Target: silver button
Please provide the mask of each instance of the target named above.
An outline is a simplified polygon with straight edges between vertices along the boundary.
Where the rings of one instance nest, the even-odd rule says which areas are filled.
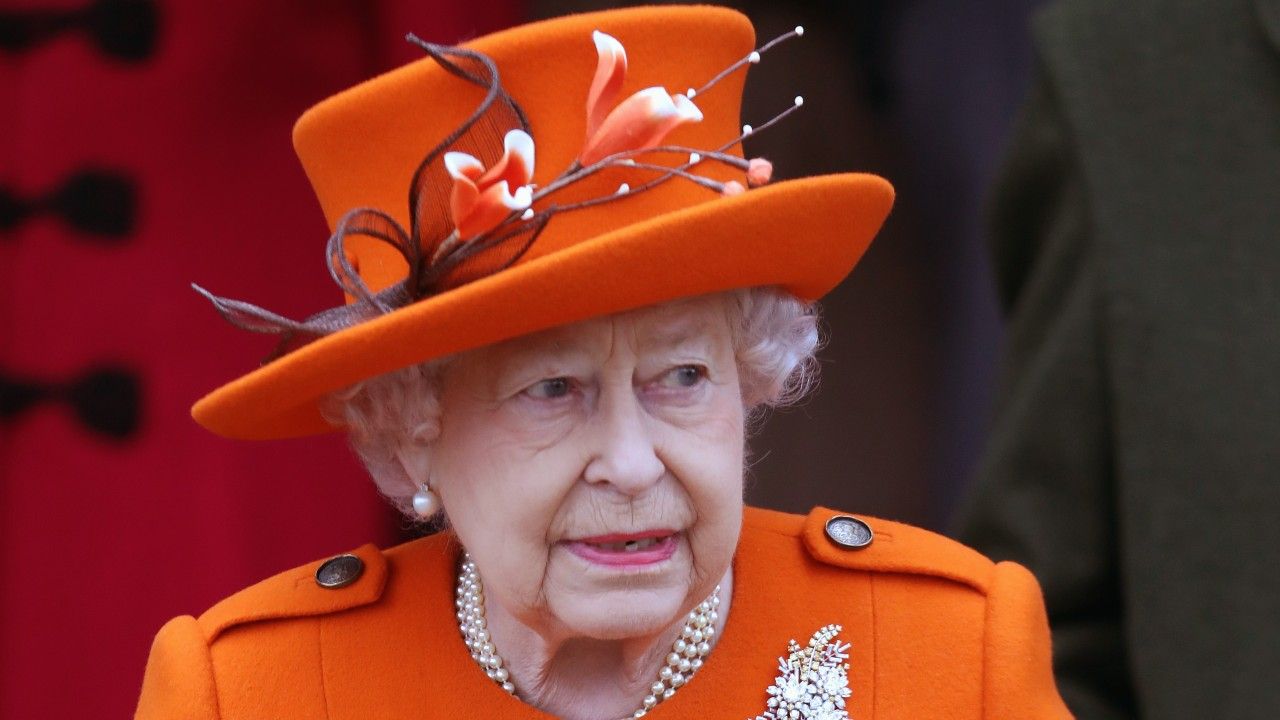
[[[874,538],[874,534],[867,523],[855,517],[844,515],[837,515],[829,519],[825,526],[825,533],[831,541],[842,547],[852,549],[859,549],[864,548],[871,544]]]
[[[355,582],[362,575],[364,568],[364,563],[358,556],[351,554],[344,554],[330,559],[321,564],[315,573],[315,581],[319,586],[330,589],[342,588]]]

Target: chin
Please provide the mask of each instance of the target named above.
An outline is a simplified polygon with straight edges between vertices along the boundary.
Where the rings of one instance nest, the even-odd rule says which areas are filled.
[[[652,635],[662,632],[683,617],[684,607],[687,603],[687,589],[665,588],[647,588],[643,589],[614,589],[591,593],[575,593],[556,602],[553,608],[560,621],[575,635],[613,641]]]

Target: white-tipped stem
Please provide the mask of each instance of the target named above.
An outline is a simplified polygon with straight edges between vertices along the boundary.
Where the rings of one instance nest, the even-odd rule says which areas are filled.
[[[688,165],[695,165],[701,162],[702,158],[700,154],[696,152],[692,152],[694,153],[690,153],[689,158]]]
[[[644,167],[633,159],[633,157],[668,153],[697,154],[701,160],[714,160],[745,171],[749,166],[748,160],[724,151],[742,139],[738,138],[718,150],[710,150],[680,145],[667,145],[635,150],[623,151],[607,157],[587,166],[575,165],[549,184],[536,189],[532,196],[532,204],[537,204],[564,188],[609,167]],[[649,181],[631,190],[631,195],[647,189],[660,181]],[[568,207],[576,208],[591,206],[575,204],[571,206],[559,206],[553,210],[561,211]]]
[[[794,105],[798,107],[804,105],[804,100],[803,96],[796,96],[794,99]]]
[[[658,179],[667,176],[682,178],[703,187],[719,192],[724,185],[720,182],[689,172],[685,168],[640,162],[636,164],[637,169],[654,171],[661,174]],[[654,181],[650,181],[632,190],[632,194],[648,189],[649,184]]]
[[[651,170],[660,173],[660,175],[629,190],[628,195],[634,195],[644,192],[675,178],[680,178],[722,194],[725,184],[688,172],[685,167],[672,167],[641,162],[637,162],[634,167],[638,169]],[[548,216],[559,213],[581,210],[616,200],[620,196],[616,193],[560,206],[553,205],[542,211]],[[723,152],[702,150],[703,158],[710,158],[743,170],[748,168],[748,161],[735,155],[730,155]],[[620,160],[619,153],[573,173],[573,182],[608,166],[617,164]],[[660,146],[638,151],[628,151],[628,154],[661,153],[691,153],[700,151],[684,146]],[[551,183],[545,192],[551,192],[558,188],[556,183]]]
[[[800,108],[803,102],[794,104],[759,126],[743,125],[743,135],[730,141],[716,150],[721,153],[739,143],[745,138],[750,135],[757,134],[762,131],[767,129],[783,119]]]
[[[521,214],[521,219],[526,221],[532,219],[535,214],[533,208],[528,208]]]
[[[711,160],[720,162],[732,167],[744,170],[749,168],[749,161],[741,157],[720,151],[703,149],[680,145],[663,145],[636,151],[628,151],[628,155],[652,155],[681,153],[690,155],[690,161],[685,167],[689,167],[693,164],[692,160],[695,155],[700,162]],[[637,163],[633,166],[644,167],[643,163]]]
[[[697,90],[691,87],[686,90],[686,97],[692,99],[697,95]]]
[[[625,182],[620,184],[616,192],[617,195],[624,195],[630,192],[630,188],[629,184]]]
[[[702,149],[685,146],[657,146],[647,151],[654,154],[665,153],[689,153],[691,157],[697,154],[698,160],[704,162],[710,160],[714,160],[739,169],[746,170],[749,166],[749,161],[736,155],[728,154],[722,151]]]
[[[762,55],[781,42],[791,38],[803,35],[804,27],[797,26],[794,30],[779,36],[735,62],[715,76],[701,87],[686,93],[687,97],[691,98],[698,94],[704,93],[729,75],[746,65],[759,63]]]

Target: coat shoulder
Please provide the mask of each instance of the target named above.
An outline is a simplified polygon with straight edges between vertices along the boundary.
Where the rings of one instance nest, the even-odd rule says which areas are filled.
[[[927,576],[952,581],[986,594],[991,587],[997,567],[990,559],[962,544],[938,534],[914,526],[864,515],[856,515],[818,506],[805,516],[754,508],[748,509],[744,524],[744,533],[775,533],[795,538],[802,544],[809,557],[822,564],[857,571]]]
[[[404,555],[427,552],[448,542],[443,536],[430,536],[383,551],[372,544],[290,569],[248,587],[218,602],[196,620],[207,643],[211,643],[232,628],[260,622],[317,617],[347,611],[374,604],[381,599],[389,579]]]

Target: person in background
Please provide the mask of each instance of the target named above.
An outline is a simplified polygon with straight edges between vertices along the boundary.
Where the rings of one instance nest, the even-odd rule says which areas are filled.
[[[1164,720],[1264,718],[1280,715],[1280,522],[1280,154],[1280,3],[1270,0],[1115,2],[1070,0],[1049,7],[1037,21],[1038,75],[994,199],[994,241],[1002,300],[1010,319],[1006,363],[997,419],[972,497],[956,525],[957,536],[994,557],[1025,562],[1042,581],[1054,636],[1056,673],[1065,701],[1084,720],[1137,717]]]

